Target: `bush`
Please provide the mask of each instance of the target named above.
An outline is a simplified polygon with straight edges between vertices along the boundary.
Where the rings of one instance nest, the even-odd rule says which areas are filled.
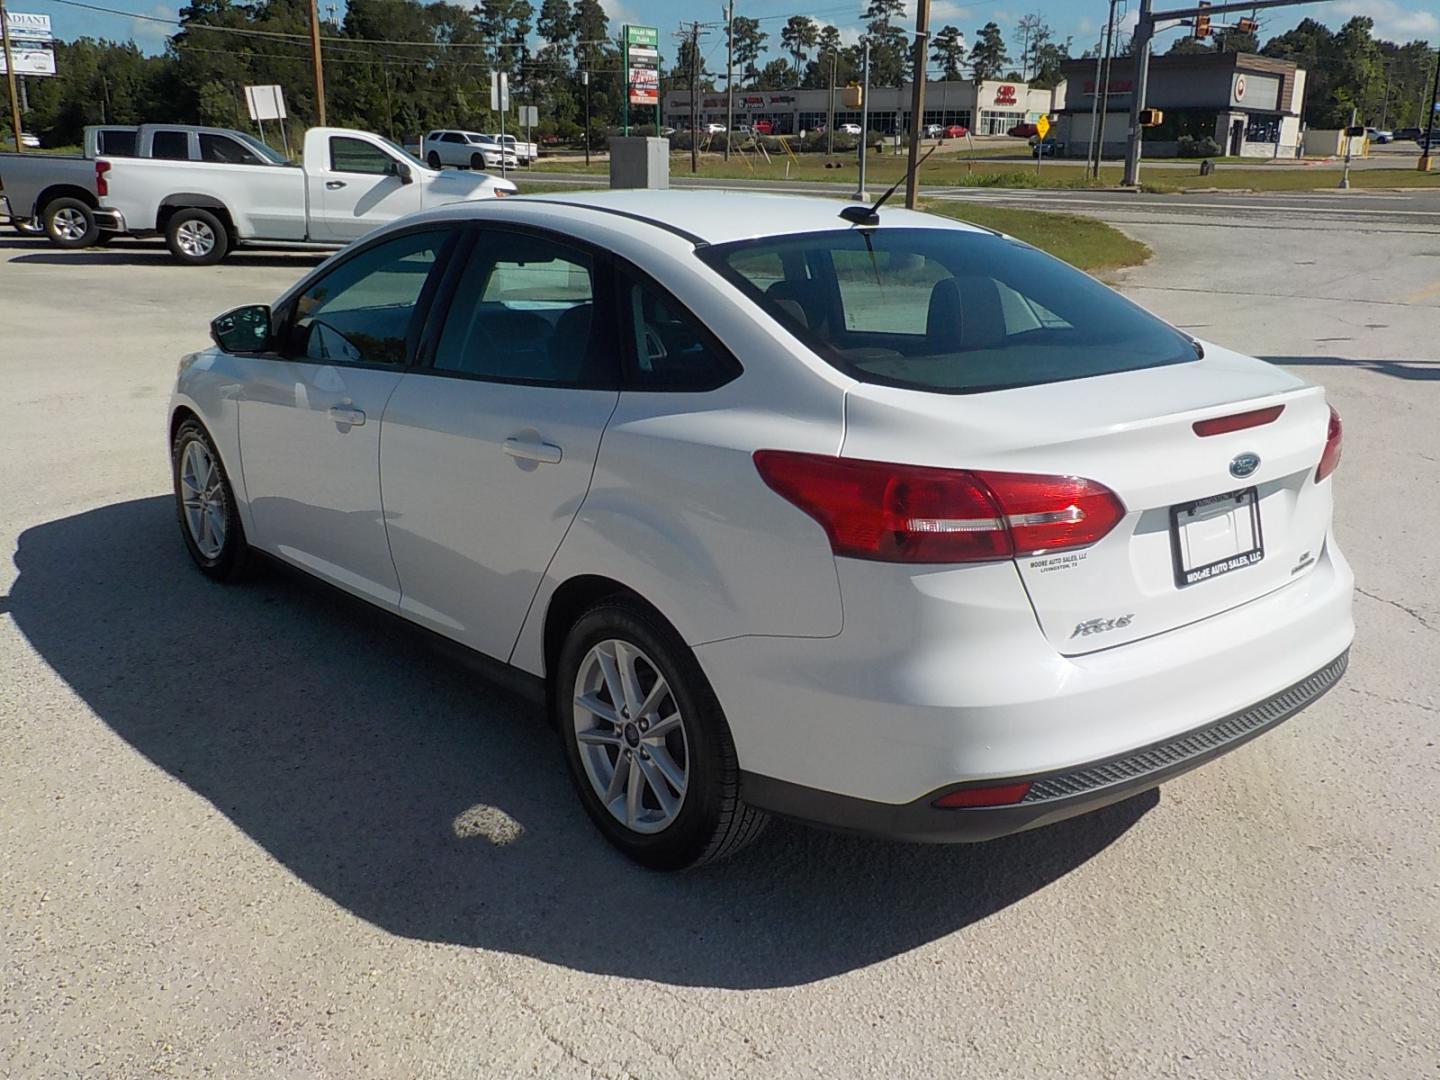
[[[1180,157],[1193,158],[1221,156],[1222,151],[1220,145],[1212,138],[1208,136],[1198,138],[1188,135],[1181,135],[1177,141],[1177,152]]]

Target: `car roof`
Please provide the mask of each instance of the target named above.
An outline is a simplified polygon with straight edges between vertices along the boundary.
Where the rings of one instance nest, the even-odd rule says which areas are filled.
[[[717,190],[640,190],[568,192],[512,197],[504,201],[513,204],[536,203],[558,204],[650,223],[669,232],[682,234],[700,243],[719,244],[744,239],[851,228],[855,227],[838,216],[845,203],[832,198]],[[950,228],[977,232],[989,231],[948,218],[906,210],[892,203],[880,210],[881,228]]]

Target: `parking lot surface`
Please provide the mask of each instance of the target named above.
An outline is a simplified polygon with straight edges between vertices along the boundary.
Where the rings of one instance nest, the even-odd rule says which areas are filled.
[[[1130,215],[1125,227],[1157,253],[1120,283],[1136,299],[1201,336],[1269,358],[1327,385],[1346,422],[1335,528],[1357,572],[1357,645],[1342,687],[1278,730],[1159,790],[1088,817],[978,847],[909,847],[778,825],[735,861],[679,877],[642,872],[605,846],[570,793],[559,748],[531,708],[328,593],[272,572],[241,588],[212,585],[191,568],[173,521],[164,407],[178,356],[206,344],[207,319],[229,306],[272,299],[315,260],[244,253],[211,270],[178,268],[153,244],[70,252],[8,237],[0,241],[0,895],[0,1077],[107,1077],[1036,1077],[1436,1076],[1440,1071],[1440,544],[1440,227],[1328,215],[1323,231],[1304,215]]]

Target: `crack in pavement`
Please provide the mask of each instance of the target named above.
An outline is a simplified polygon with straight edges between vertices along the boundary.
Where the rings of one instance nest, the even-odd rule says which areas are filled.
[[[1433,632],[1438,630],[1426,618],[1415,610],[1394,600],[1388,599],[1366,591],[1357,586],[1355,591],[1361,595],[1378,602],[1392,606],[1409,615],[1427,629]]]

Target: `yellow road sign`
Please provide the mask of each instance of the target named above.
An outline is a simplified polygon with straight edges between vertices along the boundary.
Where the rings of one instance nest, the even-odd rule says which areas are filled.
[[[1042,140],[1046,137],[1051,128],[1051,124],[1047,115],[1040,116],[1035,125],[1037,133]]]

